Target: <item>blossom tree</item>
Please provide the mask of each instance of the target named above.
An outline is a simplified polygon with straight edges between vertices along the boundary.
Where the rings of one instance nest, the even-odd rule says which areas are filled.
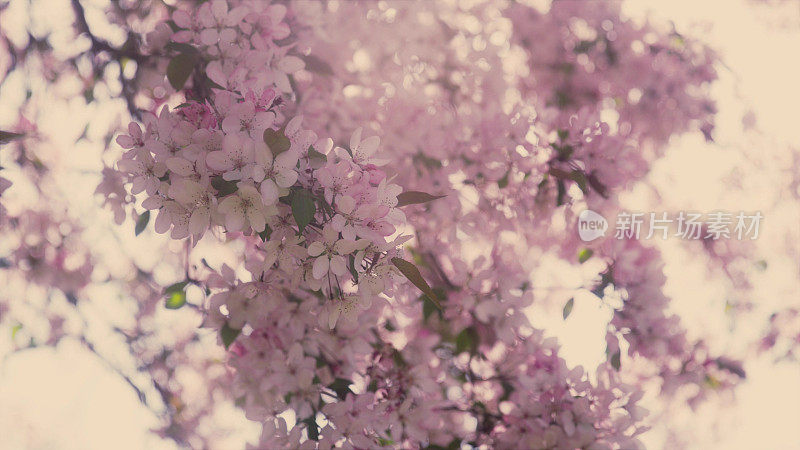
[[[0,177],[0,223],[9,230],[2,267],[9,286],[38,290],[39,302],[20,302],[0,294],[0,321],[14,322],[15,333],[30,333],[19,317],[36,314],[49,322],[44,343],[51,345],[70,335],[106,359],[163,421],[162,435],[190,447],[217,447],[225,424],[215,418],[234,408],[261,427],[255,448],[640,448],[640,437],[652,425],[642,401],[649,390],[663,403],[687,402],[693,407],[728,396],[746,376],[741,354],[728,354],[690,330],[671,309],[660,249],[649,242],[607,235],[587,243],[576,234],[580,212],[588,208],[610,218],[624,210],[621,197],[645,178],[675,136],[694,132],[713,142],[716,107],[709,90],[717,76],[718,56],[709,47],[674,30],[626,18],[616,2],[556,2],[543,8],[519,2],[341,2],[220,0],[168,3],[152,1],[111,2],[106,17],[122,34],[121,45],[94,33],[82,1],[70,1],[75,31],[89,46],[65,56],[45,48],[47,41],[30,34],[25,46],[3,37],[9,57],[0,65],[7,73],[32,67],[52,74],[47,80],[57,86],[72,66],[88,103],[97,91],[123,105],[129,124],[110,123],[95,192],[114,219],[103,225],[157,243],[166,274],[101,248],[82,229],[87,221],[48,209],[57,197],[44,175],[59,164],[28,149],[46,144],[33,123],[23,120],[1,136],[14,161],[14,185],[35,185],[40,207],[3,206],[10,181]],[[591,293],[609,316],[602,364],[588,368],[567,364],[557,341],[531,317],[555,306],[567,321],[575,301],[548,292],[542,281],[554,260],[572,270],[593,272],[577,290]],[[103,289],[121,292],[130,316],[105,324],[123,344],[128,362],[118,363],[92,339],[93,321],[82,305]],[[787,358],[797,354],[797,308],[774,314],[759,348],[781,347]],[[706,239],[702,248],[738,289],[748,289],[747,275],[736,273],[734,262],[751,258],[746,245],[723,247]]]

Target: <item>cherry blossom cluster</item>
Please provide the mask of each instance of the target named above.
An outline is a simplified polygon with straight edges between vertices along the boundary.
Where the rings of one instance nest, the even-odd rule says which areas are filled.
[[[323,447],[346,442],[359,447],[462,441],[502,442],[508,430],[531,433],[530,442],[613,442],[631,438],[627,425],[607,423],[599,415],[603,386],[582,404],[557,399],[560,431],[537,429],[525,431],[512,427],[513,416],[495,426],[469,426],[470,416],[484,419],[473,393],[478,382],[448,381],[452,388],[471,393],[454,404],[437,386],[447,376],[444,366],[470,374],[473,369],[451,359],[457,355],[480,355],[479,349],[511,346],[526,354],[540,345],[535,338],[525,339],[527,322],[521,310],[532,301],[523,269],[505,247],[498,247],[492,254],[466,265],[458,259],[467,247],[454,235],[436,244],[430,236],[447,236],[453,216],[443,215],[448,208],[460,209],[457,197],[431,203],[445,222],[429,219],[416,226],[424,248],[441,247],[414,257],[439,274],[434,286],[447,301],[440,318],[451,317],[452,323],[430,318],[439,330],[433,334],[422,327],[404,348],[393,347],[374,327],[412,337],[414,327],[385,315],[389,306],[408,318],[418,317],[421,298],[413,286],[395,286],[393,260],[403,256],[398,247],[409,238],[397,233],[406,216],[397,207],[400,187],[390,182],[383,168],[391,159],[376,158],[377,137],[362,139],[360,129],[350,136],[348,148],[318,138],[314,132],[301,129],[301,117],[283,120],[285,108],[293,109],[291,86],[284,76],[303,67],[272,43],[258,39],[286,13],[280,6],[267,22],[264,11],[246,12],[249,5],[226,6],[220,1],[208,3],[191,13],[175,12],[172,43],[191,43],[194,50],[178,47],[181,56],[198,54],[209,62],[196,73],[180,107],[144,115],[143,128],[135,123],[117,141],[126,151],[117,166],[134,194],[144,194],[143,207],[157,212],[154,229],[175,239],[200,239],[212,228],[245,242],[242,265],[249,274],[249,281],[227,266],[201,282],[211,291],[205,324],[217,329],[224,344],[231,345],[231,364],[236,370],[234,389],[249,418],[277,426],[271,433],[266,425],[262,439],[314,440]],[[503,178],[504,154],[463,147],[466,170],[480,177]],[[437,409],[460,424],[452,431],[436,430]],[[519,121],[513,137],[495,136],[513,148],[514,136],[524,137],[528,122]],[[298,423],[291,429],[275,417],[288,409],[295,413]],[[523,374],[511,371],[507,394],[529,389],[515,380]],[[591,388],[580,373],[573,373],[571,383],[580,391]],[[558,387],[569,375],[559,370],[550,383]],[[511,270],[498,279],[497,264],[508,264]],[[545,351],[560,367],[564,364],[551,348]],[[505,120],[499,104],[491,105],[498,120]],[[105,191],[117,193],[118,183],[108,182]],[[551,398],[551,388],[542,388],[541,398]],[[441,267],[442,253],[454,256]],[[437,354],[449,348],[450,358]],[[478,137],[463,136],[464,144]],[[424,232],[442,226],[440,233]],[[521,403],[522,410],[537,407]],[[393,304],[380,294],[392,295]],[[287,37],[283,30],[274,39]],[[429,191],[442,192],[435,184]]]
[[[622,16],[620,2],[595,2],[588,4],[569,2],[554,2],[546,9],[516,3],[506,11],[515,29],[514,38],[523,44],[533,70],[538,76],[523,79],[523,88],[540,103],[552,107],[549,111],[563,121],[576,112],[588,106],[598,114],[603,114],[621,137],[635,140],[649,152],[660,153],[665,138],[692,128],[700,129],[710,140],[713,127],[713,115],[716,109],[708,93],[709,83],[717,79],[714,64],[717,57],[713,51],[702,43],[652,23],[639,24]],[[555,33],[541,33],[541,27],[559,30]]]
[[[145,115],[145,131],[136,122],[130,125],[129,134],[118,137],[118,143],[128,150],[118,164],[119,170],[128,176],[132,194],[146,193],[143,206],[149,210],[156,210],[155,229],[159,234],[169,231],[172,239],[200,239],[212,227],[219,226],[226,232],[259,237],[262,242],[245,263],[259,283],[274,284],[280,276],[293,288],[302,287],[330,294],[367,297],[382,293],[392,257],[397,255],[396,249],[403,239],[387,242],[386,238],[396,233],[395,225],[403,222],[404,214],[396,209],[399,186],[390,183],[378,166],[382,162],[374,157],[380,141],[375,137],[362,140],[358,129],[351,138],[349,151],[333,145],[330,140],[318,142],[314,133],[300,128],[301,118],[292,119],[279,131],[269,128],[275,115],[269,110],[255,112],[253,102],[242,99],[226,110],[214,103],[215,109],[227,114],[220,121],[206,121],[207,126],[219,122],[222,129],[200,127],[202,121],[193,121],[197,106],[205,115],[210,113],[195,104],[172,114],[165,106],[158,116]],[[248,314],[233,308],[233,299],[228,299],[229,315]],[[214,100],[230,101],[230,96],[220,92]],[[247,297],[253,299],[257,292],[250,286]],[[335,325],[336,316],[331,316],[330,325]],[[235,320],[241,327],[245,320]]]
[[[553,249],[570,261],[586,246],[572,234],[565,239],[563,229],[574,229],[578,211],[584,204],[613,207],[616,195],[646,174],[651,160],[661,153],[666,137],[693,127],[710,134],[714,108],[708,96],[708,83],[715,78],[713,51],[676,33],[664,33],[650,24],[640,25],[620,17],[618,4],[557,2],[542,10],[516,3],[508,9],[480,2],[469,7],[429,6],[446,26],[415,29],[415,20],[423,22],[431,12],[423,6],[398,3],[372,8],[365,15],[356,4],[345,5],[310,47],[323,49],[335,75],[347,74],[351,96],[342,95],[340,104],[354,104],[354,108],[337,108],[337,117],[349,112],[348,122],[371,119],[381,135],[404,143],[392,153],[396,165],[412,163],[416,170],[400,173],[400,184],[427,191],[458,191],[463,200],[451,195],[411,218],[425,247],[434,257],[453,261],[462,251],[454,238],[429,238],[457,228],[462,233],[477,230],[472,239],[513,231],[524,237],[527,246]],[[330,128],[343,122],[323,122],[330,111],[314,100],[335,85],[335,77],[314,77],[304,96],[306,116]],[[642,302],[654,302],[651,309],[660,312],[668,301],[660,292],[659,278],[647,277],[652,284]],[[364,38],[376,25],[390,31],[387,36],[411,34],[401,49],[394,41]],[[521,56],[527,59],[530,69],[521,73],[506,69],[501,59]],[[509,100],[504,91],[508,78],[518,80],[522,98]],[[483,28],[457,20],[468,8],[468,14],[485,19]],[[493,264],[486,277],[507,280],[510,271],[504,260],[502,276]],[[505,36],[510,24],[514,48],[491,36]],[[347,40],[359,43],[356,51],[329,43]],[[474,61],[483,61],[495,70],[475,70]],[[490,243],[498,255],[508,251],[496,240]],[[457,293],[448,293],[448,299],[467,306]],[[429,44],[435,40],[447,42],[433,53]],[[565,228],[550,226],[552,220],[567,221]],[[403,133],[408,127],[415,130],[416,139]],[[451,101],[458,111],[440,107]],[[452,275],[458,286],[464,275]],[[429,142],[436,142],[436,149],[427,150]],[[559,92],[573,97],[558,100]],[[523,274],[516,287],[526,281]],[[382,112],[389,106],[391,115]]]
[[[500,380],[509,380],[514,389],[508,396],[507,403],[500,402],[498,410],[503,413],[502,420],[497,423],[492,433],[495,438],[493,445],[505,447],[521,446],[527,448],[637,448],[640,444],[636,437],[647,429],[639,425],[647,411],[636,404],[644,393],[620,384],[613,369],[606,365],[599,368],[597,374],[598,380],[596,386],[589,382],[582,367],[568,368],[562,359],[557,357],[555,345],[552,339],[539,343],[530,338],[525,344],[514,348],[498,362]]]
[[[5,256],[0,261],[4,269],[11,267],[21,272],[26,280],[44,287],[50,287],[60,290],[73,299],[76,294],[89,283],[93,268],[93,262],[91,256],[76,238],[80,230],[68,220],[55,217],[52,213],[34,210],[25,210],[12,216],[0,216],[0,225],[6,230],[3,253]]]
[[[548,448],[636,448],[644,414],[637,386],[622,384],[629,368],[621,366],[618,335],[628,340],[628,355],[652,362],[666,395],[687,384],[716,388],[732,386],[739,376],[735,361],[707,356],[702,343],[690,344],[676,316],[668,318],[658,254],[639,247],[596,251],[613,262],[603,281],[625,293],[625,303],[612,319],[607,362],[593,372],[569,368],[553,343],[530,325],[525,311],[548,302],[533,295],[531,253],[553,252],[572,263],[585,244],[563,230],[576,222],[579,206],[615,209],[616,195],[644,176],[670,136],[695,128],[711,137],[713,109],[705,84],[714,79],[713,52],[679,36],[625,20],[615,4],[556,2],[547,11],[495,2],[313,2],[279,3],[215,0],[198,5],[181,5],[147,37],[161,76],[153,78],[152,109],[116,140],[126,151],[98,188],[119,221],[138,195],[144,208],[155,213],[155,230],[178,240],[220,238],[240,245],[238,264],[203,269],[166,290],[174,294],[190,284],[205,288],[205,322],[227,347],[233,397],[249,418],[264,424],[258,448],[477,446]],[[417,202],[400,201],[401,187],[424,196]],[[414,283],[396,283],[401,273]]]
[[[0,227],[3,231],[3,240],[0,244],[0,290],[0,325],[6,330],[11,329],[10,342],[13,349],[18,350],[41,345],[55,345],[76,327],[76,318],[70,314],[69,307],[75,305],[91,283],[96,261],[80,239],[80,226],[70,219],[49,210],[25,209],[9,214],[0,211]]]
[[[796,308],[789,307],[773,313],[769,318],[767,326],[761,337],[758,347],[758,352],[768,352],[773,355],[779,360],[784,360],[796,361],[800,355],[800,311]]]
[[[275,4],[262,11],[256,4],[240,5],[229,10],[226,2],[216,1],[201,6],[191,15],[180,9],[172,15],[177,30],[171,37],[173,43],[195,45],[181,54],[212,60],[203,68],[214,91],[201,102],[189,100],[172,111],[165,106],[157,115],[145,114],[143,128],[135,123],[116,141],[127,150],[117,166],[128,178],[131,194],[145,193],[144,208],[158,211],[154,229],[161,234],[169,231],[172,239],[200,239],[211,228],[219,226],[227,233],[258,234],[262,243],[245,264],[259,284],[277,284],[279,277],[294,288],[304,287],[350,304],[369,301],[369,296],[381,293],[390,270],[388,256],[403,240],[387,242],[405,216],[395,208],[400,187],[389,182],[380,166],[386,163],[375,156],[380,140],[376,137],[361,139],[361,129],[352,134],[348,149],[333,146],[332,140],[319,140],[314,132],[301,129],[302,120],[299,116],[280,124],[282,98],[277,94],[291,89],[286,75],[304,66],[298,56],[289,56],[273,41],[285,38],[289,29],[281,22],[287,8]],[[239,288],[227,293],[228,316],[243,314],[235,309]],[[335,325],[339,307],[329,317],[330,326]],[[230,319],[241,327],[247,321]],[[274,65],[264,72],[263,65]]]
[[[688,337],[677,315],[667,313],[669,301],[662,291],[665,280],[658,251],[635,240],[609,242],[605,253],[613,259],[596,290],[603,291],[610,285],[622,293],[623,306],[615,310],[607,337],[607,353],[619,363],[620,353],[619,336],[627,342],[627,353],[629,357],[641,356],[657,365],[662,392],[668,394],[680,392],[680,388],[691,385],[696,387],[687,400],[690,405],[695,406],[712,391],[730,390],[746,377],[742,363],[725,356],[713,356],[706,343],[701,340],[693,341]]]

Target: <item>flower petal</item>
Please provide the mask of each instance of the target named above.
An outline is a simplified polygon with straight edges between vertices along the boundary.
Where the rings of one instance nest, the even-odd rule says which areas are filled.
[[[312,274],[314,278],[319,279],[323,278],[328,271],[330,262],[327,256],[324,255],[317,258],[314,262],[312,269]]]

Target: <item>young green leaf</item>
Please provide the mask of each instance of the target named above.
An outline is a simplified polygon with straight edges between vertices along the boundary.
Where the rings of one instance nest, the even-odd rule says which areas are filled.
[[[21,323],[16,323],[12,328],[11,335],[11,339],[13,340],[19,331],[22,330],[23,326]]]
[[[0,130],[0,145],[6,144],[18,139],[24,137],[24,134],[9,132],[4,131]]]
[[[510,171],[507,171],[501,179],[497,181],[499,189],[502,189],[508,186],[509,182],[509,177]]]
[[[182,290],[173,292],[168,295],[164,306],[168,309],[178,309],[182,307],[186,302],[186,295],[185,291]]]
[[[337,395],[342,400],[346,399],[347,393],[351,393],[350,385],[352,384],[352,381],[342,378],[336,378],[328,387],[334,391]]]
[[[441,309],[438,309],[436,304],[428,298],[428,296],[423,294],[419,298],[422,304],[423,318],[426,322],[435,311],[437,313],[440,320],[443,319],[443,313]],[[445,290],[441,288],[433,288],[433,292],[434,292],[438,299],[446,299],[447,297]]]
[[[263,132],[263,139],[274,156],[289,150],[291,146],[291,142],[285,135],[283,129],[279,130],[268,129]]]
[[[184,43],[168,42],[165,47],[169,50],[175,51],[179,53],[192,54],[198,54],[199,52],[197,48],[189,44]]]
[[[416,191],[408,191],[400,193],[397,197],[398,201],[397,207],[400,207],[412,204],[418,204],[425,203],[441,198],[445,197],[444,195],[436,196],[424,192]]]
[[[563,319],[566,320],[571,313],[574,305],[574,298],[570,298],[566,304],[565,305],[562,312]]]
[[[198,55],[193,53],[181,53],[173,57],[170,61],[167,67],[167,77],[171,85],[177,90],[182,89],[195,67],[199,59]]]
[[[435,293],[422,276],[418,268],[414,264],[399,257],[396,257],[391,259],[392,264],[399,269],[401,273],[419,289],[440,309],[442,308],[438,298]]]
[[[621,366],[621,354],[619,350],[618,350],[613,354],[611,355],[610,359],[610,363],[613,368],[617,371],[619,371]]]
[[[348,269],[353,277],[355,283],[358,283],[359,276],[355,266],[355,255],[351,254],[348,258]]]
[[[456,337],[456,353],[458,354],[467,351],[474,354],[477,350],[478,342],[478,335],[475,329],[471,327],[468,327],[461,331]]]
[[[305,227],[313,220],[316,210],[316,206],[311,196],[303,191],[298,191],[292,196],[291,203],[291,207],[293,216],[299,228],[300,232],[304,231]]]
[[[221,90],[225,90],[227,89],[223,86],[222,86],[215,82],[211,79],[205,73],[204,78],[204,83],[208,85],[211,88]]]
[[[265,225],[265,230],[259,233],[258,234],[260,238],[261,238],[263,242],[265,242],[269,240],[272,232],[272,230],[269,225]]]
[[[135,237],[142,233],[147,226],[149,222],[150,218],[150,210],[146,210],[143,214],[141,214],[137,220],[135,227]]]
[[[168,26],[169,26],[173,33],[177,32],[181,30],[182,30],[173,20],[169,20],[167,21],[166,22]],[[169,44],[166,45],[169,46]]]
[[[559,206],[565,204],[566,188],[563,180],[558,178],[557,183],[557,196],[556,205]]]
[[[323,162],[327,162],[327,156],[324,154],[318,151],[312,146],[308,148],[308,156],[309,160],[313,160]]]
[[[219,195],[224,197],[233,193],[238,190],[237,182],[224,180],[221,176],[216,176],[211,178],[211,185],[218,191]]]
[[[170,295],[175,292],[179,292],[183,291],[186,286],[187,286],[189,282],[190,281],[186,280],[181,282],[175,283],[169,286],[164,289],[164,295]]]
[[[307,427],[308,438],[315,441],[319,441],[319,430],[318,426],[316,422],[315,414],[312,414],[311,416],[301,421],[304,423],[306,423]]]
[[[302,58],[305,63],[305,70],[316,73],[322,75],[333,75],[334,72],[329,64],[318,57],[314,55],[307,55]]]
[[[434,303],[428,299],[428,298],[425,294],[419,298],[422,302],[423,318],[426,321],[432,315],[434,311],[438,311]]]
[[[587,181],[584,173],[578,170],[571,171],[570,177],[579,187],[584,194],[588,194],[589,192],[587,185]]]
[[[236,329],[231,327],[226,323],[220,331],[220,336],[224,345],[227,350],[233,342],[234,342],[241,332],[241,329]]]

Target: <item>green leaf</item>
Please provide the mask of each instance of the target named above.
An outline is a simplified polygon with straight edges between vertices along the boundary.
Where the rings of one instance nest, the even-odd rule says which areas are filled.
[[[428,297],[424,295],[419,298],[422,300],[423,317],[425,321],[431,316],[434,311],[437,311],[436,305],[431,301],[427,298]]]
[[[456,450],[460,449],[462,444],[462,440],[458,438],[455,438],[445,447],[435,444],[430,444],[423,449],[425,450]]]
[[[182,292],[189,282],[190,281],[186,280],[181,282],[175,283],[169,286],[164,289],[164,295],[168,296],[175,292]]]
[[[571,172],[570,177],[579,187],[584,194],[588,194],[589,192],[587,185],[587,181],[585,176],[582,171],[575,170]]]
[[[168,309],[178,309],[186,303],[186,294],[184,290],[190,280],[184,280],[184,281],[172,284],[164,289],[164,294],[166,298],[165,307]]]
[[[422,276],[418,268],[414,264],[399,257],[396,257],[391,259],[392,264],[399,269],[401,273],[419,289],[440,309],[442,308],[438,298],[434,292]]]
[[[327,157],[326,155],[319,152],[312,146],[310,146],[308,152],[308,156],[309,160],[317,160],[323,162],[327,162]]]
[[[319,441],[319,430],[318,426],[316,422],[315,414],[312,414],[311,416],[301,421],[307,424],[307,428],[308,438],[315,441]]]
[[[578,255],[578,259],[579,263],[583,264],[584,263],[593,256],[593,251],[592,249],[585,248],[581,250],[580,250]]]
[[[204,81],[210,88],[212,88],[220,90],[228,90],[225,87],[218,84],[212,80],[206,75],[205,74]]]
[[[309,55],[301,57],[305,63],[305,69],[311,72],[323,75],[333,75],[333,71],[330,65],[326,62],[314,55]]]
[[[572,145],[564,144],[562,145],[554,143],[551,143],[552,148],[557,151],[558,155],[557,160],[564,162],[569,161],[575,149]],[[559,169],[555,169],[561,172],[568,176],[567,172],[563,171]]]
[[[219,195],[224,197],[233,193],[237,191],[238,187],[235,181],[229,181],[225,180],[220,176],[216,176],[211,178],[211,185],[217,190]]]
[[[741,362],[737,361],[724,357],[719,357],[714,360],[718,368],[734,374],[743,379],[747,378],[746,377],[746,373],[743,367]]]
[[[291,146],[291,142],[285,135],[283,129],[279,130],[268,129],[263,132],[263,139],[270,149],[274,157],[275,156],[289,150]]]
[[[150,210],[146,210],[143,214],[141,214],[137,220],[135,227],[135,237],[142,233],[147,226],[149,222],[150,218]]]
[[[709,374],[704,375],[704,381],[706,385],[712,389],[714,389],[718,388],[721,384],[719,380]]]
[[[575,45],[573,49],[574,53],[586,53],[592,49],[598,42],[600,40],[582,40]]]
[[[503,394],[502,395],[499,399],[500,402],[505,401],[509,399],[511,394],[515,391],[514,386],[509,383],[508,381],[504,380],[501,381],[501,386],[503,390]]]
[[[183,43],[170,42],[166,44],[166,48],[170,50],[178,52],[183,54],[196,55],[199,53],[197,48],[189,44]]]
[[[358,273],[355,267],[355,255],[351,254],[350,253],[348,260],[348,269],[353,277],[354,280],[356,284],[358,283],[358,279],[359,279]]]
[[[265,225],[265,230],[257,234],[259,235],[259,236],[262,240],[262,242],[265,242],[269,240],[272,232],[272,230],[269,225]]]
[[[593,189],[600,195],[604,198],[608,198],[607,190],[605,186],[600,182],[595,174],[591,173],[586,176],[587,181],[589,182],[589,186]]]
[[[478,341],[478,335],[476,331],[473,327],[468,327],[461,331],[456,337],[456,354],[459,354],[465,351],[469,351],[469,353],[473,354],[477,351]]]
[[[499,181],[498,179],[498,186],[501,190],[502,189],[508,186],[509,182],[509,177],[510,171],[507,171],[504,175]]]
[[[398,350],[394,349],[392,351],[392,358],[396,366],[397,366],[401,368],[406,368],[408,365],[401,353]]]
[[[400,207],[412,204],[418,204],[425,203],[441,198],[445,197],[444,195],[436,196],[424,192],[414,191],[408,191],[400,193],[397,197],[398,201],[397,207]]]
[[[352,384],[352,381],[347,379],[341,378],[337,378],[327,387],[334,391],[340,399],[345,400],[348,393],[353,393],[349,386]]]
[[[171,59],[167,67],[167,77],[171,85],[177,90],[182,89],[195,67],[199,59],[198,54],[188,53],[180,53]]]
[[[563,180],[559,179],[557,181],[557,198],[556,205],[559,206],[565,204],[566,189]]]
[[[11,339],[13,340],[18,333],[23,327],[24,326],[20,323],[16,323],[12,328],[11,333]]]
[[[432,312],[437,312],[440,319],[443,319],[443,314],[441,309],[438,309],[436,304],[427,297],[427,295],[423,295],[418,298],[422,303],[423,317],[425,321],[434,313]],[[445,290],[437,287],[432,289],[438,299],[445,299],[447,298]]]
[[[168,26],[169,26],[173,33],[180,31],[181,29],[173,20],[170,20],[166,21],[166,22]],[[168,43],[167,46],[168,46],[172,43]]]
[[[621,355],[619,350],[618,349],[615,353],[610,356],[610,363],[613,368],[618,371],[620,370],[621,364]]]
[[[377,379],[372,379],[368,385],[367,387],[367,391],[372,392],[376,392],[378,388],[378,383]]]
[[[572,311],[574,304],[574,298],[570,298],[566,304],[565,305],[562,312],[563,319],[565,319],[566,320]]]
[[[224,345],[227,350],[233,342],[234,342],[241,332],[241,329],[236,329],[231,327],[226,323],[220,331],[220,336]]]
[[[18,139],[20,139],[25,136],[24,135],[24,134],[2,131],[0,130],[0,145],[6,144]]]
[[[182,307],[186,302],[186,295],[185,291],[179,291],[173,292],[168,295],[164,306],[168,309],[178,309]]]
[[[303,232],[306,226],[313,220],[316,210],[316,206],[311,196],[303,191],[298,191],[292,196],[291,203],[291,207],[293,216],[299,228],[299,232]]]

